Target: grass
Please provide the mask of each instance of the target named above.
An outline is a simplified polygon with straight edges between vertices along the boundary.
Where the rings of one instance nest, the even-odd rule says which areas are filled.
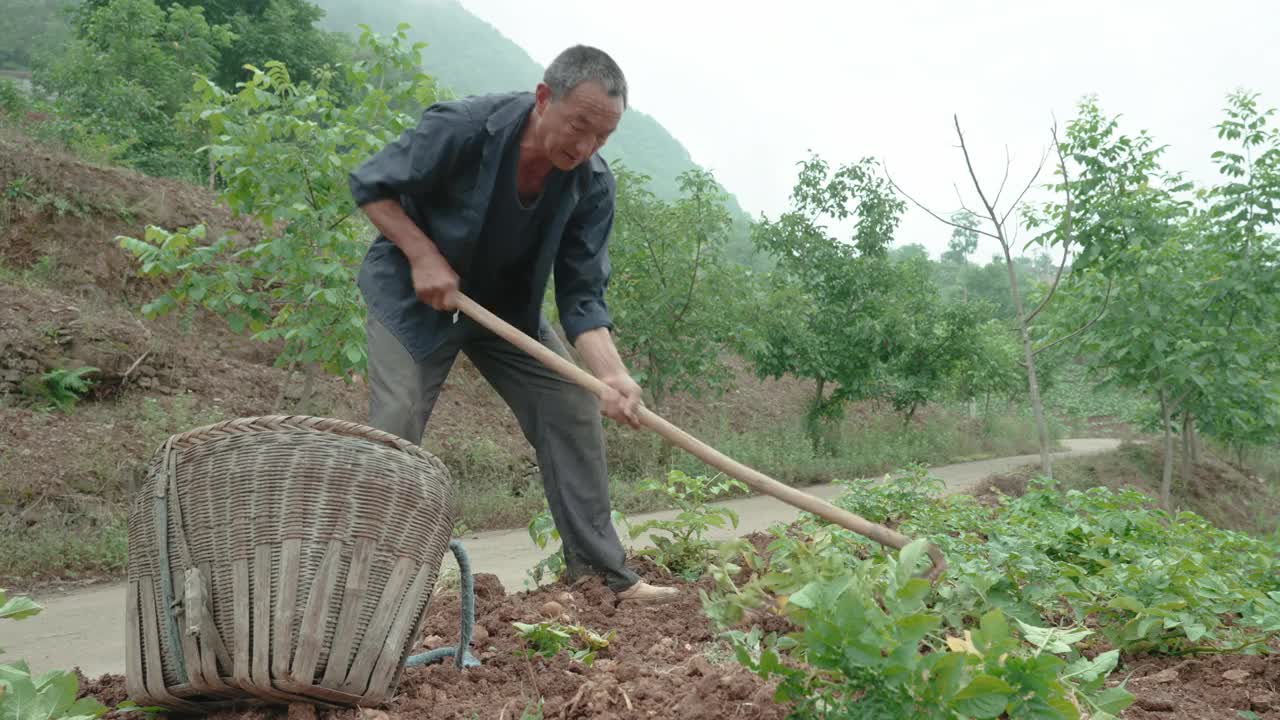
[[[0,577],[22,578],[29,582],[53,578],[68,580],[121,573],[126,569],[127,551],[127,521],[122,511],[94,521],[64,517],[60,523],[41,523],[28,528],[0,527],[0,542],[5,548],[5,565]]]
[[[803,486],[843,479],[879,476],[913,462],[934,465],[1039,452],[1033,425],[1016,416],[995,416],[984,420],[966,418],[941,410],[926,415],[919,423],[907,429],[895,414],[874,415],[859,421],[848,420],[835,429],[831,452],[815,452],[797,420],[794,426],[738,432],[731,431],[728,417],[713,418],[688,431],[722,452],[789,485]],[[546,505],[538,475],[527,476],[525,466],[509,452],[487,438],[476,438],[428,448],[444,462],[459,483],[464,531],[522,527]],[[718,471],[681,450],[673,449],[664,463],[663,440],[651,432],[618,429],[610,423],[606,440],[610,472],[610,491],[614,508],[628,515],[666,509],[665,498],[639,489],[641,479],[665,476],[669,468],[692,474],[715,475]]]
[[[27,466],[23,471],[31,477],[11,478],[0,491],[0,547],[6,548],[0,559],[0,583],[17,587],[52,579],[73,580],[89,577],[119,575],[126,567],[127,539],[127,497],[132,484],[142,479],[149,456],[177,428],[188,428],[223,420],[219,412],[199,407],[196,396],[181,395],[165,399],[127,395],[115,403],[85,403],[72,412],[85,414],[95,431],[76,439],[76,463],[52,478],[40,475],[40,469]],[[38,413],[29,428],[33,436],[49,436],[50,448],[62,447],[56,433],[62,413]],[[0,448],[0,467],[18,467],[20,448]],[[121,448],[121,437],[127,437],[144,448],[141,460]]]

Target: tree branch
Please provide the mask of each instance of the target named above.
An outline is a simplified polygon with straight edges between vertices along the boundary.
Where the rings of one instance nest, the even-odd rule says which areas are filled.
[[[1064,255],[1049,291],[1045,297],[1033,311],[1026,317],[1026,322],[1029,323],[1039,314],[1052,298],[1059,284],[1069,254],[1068,248],[1064,246]]]
[[[1053,296],[1058,286],[1069,255],[1070,248],[1073,242],[1073,200],[1068,173],[1065,163],[1065,158],[1057,134],[1056,121],[1051,131],[1055,148],[1059,159],[1060,166],[1063,176],[1063,185],[1066,196],[1063,224],[1063,258],[1049,291],[1044,299],[1039,305],[1027,318],[1028,323],[1044,308]]]
[[[915,200],[912,196],[907,193],[893,180],[888,171],[886,163],[885,168],[885,174],[891,185],[905,197],[922,210],[941,222],[952,227],[968,231],[972,230],[980,234],[998,240],[1002,239],[996,235],[978,228],[972,228],[961,225],[946,219],[940,216],[932,210]]]
[[[1001,219],[1002,225],[1007,219],[1021,203],[1022,200],[1033,185],[1042,171],[1048,156],[1048,150],[1046,150],[1042,156],[1035,172],[1017,198]]]
[[[1004,176],[993,201],[994,205],[998,206],[1000,198],[1005,188],[1010,172],[1011,164],[1012,162],[1007,143],[1006,145],[1006,166]]]
[[[995,227],[997,235],[988,235],[998,240],[1007,250],[1008,243],[1003,230],[1003,221],[997,221],[996,212],[992,204],[988,201],[974,170],[964,137],[959,124],[958,115],[953,115],[954,123],[969,174],[981,201]]]
[[[1108,278],[1107,288],[1102,307],[1097,315],[1087,323],[1073,332],[1040,348],[1033,350],[1033,356],[1082,333],[1088,329],[1100,319],[1108,308],[1113,282],[1112,278]]]

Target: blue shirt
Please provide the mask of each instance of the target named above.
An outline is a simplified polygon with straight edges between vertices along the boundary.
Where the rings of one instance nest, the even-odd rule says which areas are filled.
[[[349,174],[349,186],[356,205],[387,198],[397,199],[409,217],[429,238],[461,279],[463,293],[474,287],[484,288],[479,276],[491,269],[493,239],[502,238],[500,228],[487,234],[495,194],[508,192],[514,197],[514,179],[509,185],[500,179],[503,162],[534,105],[533,93],[519,92],[435,103],[424,110],[415,129],[408,130]],[[568,173],[554,173],[540,197],[533,246],[512,265],[524,282],[511,288],[506,320],[535,337],[547,284],[554,274],[555,299],[561,325],[571,343],[586,330],[613,326],[604,297],[611,274],[606,243],[614,220],[615,181],[606,163],[598,154]],[[415,297],[407,257],[389,240],[379,233],[371,245],[361,265],[357,280],[370,314],[398,338],[415,360],[422,360],[439,345],[453,319],[453,313],[437,311]]]

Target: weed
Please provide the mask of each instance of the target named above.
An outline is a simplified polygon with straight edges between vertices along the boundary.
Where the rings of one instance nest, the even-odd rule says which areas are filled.
[[[99,371],[97,367],[79,367],[72,370],[57,368],[41,375],[39,385],[28,384],[24,386],[33,400],[43,404],[50,409],[57,409],[67,413],[71,412],[84,393],[88,392],[94,381],[84,378],[90,373]]]
[[[663,494],[679,511],[675,518],[670,520],[652,519],[628,526],[631,540],[648,533],[655,547],[642,549],[636,554],[650,557],[659,565],[691,582],[705,571],[711,546],[704,536],[711,527],[723,528],[727,523],[736,528],[738,520],[736,513],[726,507],[711,505],[711,502],[735,490],[745,491],[748,487],[739,481],[718,475],[710,479],[704,476],[690,476],[679,470],[671,470],[664,482],[648,479],[641,485],[645,490]]]
[[[606,634],[601,635],[580,625],[567,625],[554,621],[543,621],[535,624],[512,622],[524,645],[523,656],[530,658],[537,656],[550,658],[562,652],[567,652],[570,658],[589,666],[593,663],[598,651],[608,646],[617,634],[616,630],[609,630]]]

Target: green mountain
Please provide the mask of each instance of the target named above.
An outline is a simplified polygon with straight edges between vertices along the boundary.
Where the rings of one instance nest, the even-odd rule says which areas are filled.
[[[423,70],[459,95],[481,94],[534,88],[541,79],[544,67],[495,27],[471,13],[456,0],[412,0],[406,3],[395,0],[316,0],[327,15],[321,23],[328,30],[354,33],[360,23],[379,33],[391,34],[401,22],[409,24],[409,38],[426,43],[422,53]],[[618,160],[652,178],[651,189],[660,197],[669,199],[678,195],[677,177],[683,171],[696,167],[685,147],[652,116],[632,107],[601,154],[612,162]],[[731,193],[727,202],[735,223],[735,231],[728,250],[729,260],[757,266],[748,236],[750,219]]]

